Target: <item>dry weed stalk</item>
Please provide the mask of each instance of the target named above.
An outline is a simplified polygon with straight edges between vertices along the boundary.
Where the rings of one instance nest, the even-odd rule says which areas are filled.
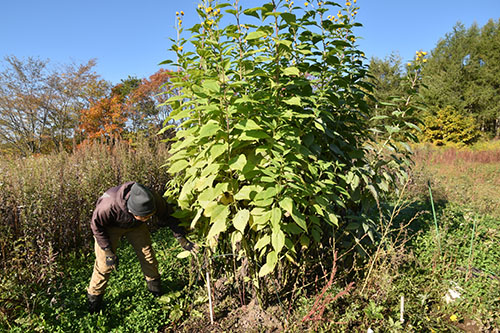
[[[354,282],[349,283],[349,285],[343,290],[338,293],[334,296],[328,295],[325,296],[326,292],[329,290],[333,283],[333,280],[336,274],[337,270],[337,252],[334,252],[333,266],[330,275],[330,277],[327,283],[323,288],[321,292],[317,297],[311,309],[307,315],[303,317],[302,322],[308,321],[310,320],[314,321],[318,321],[323,320],[323,315],[327,305],[341,297],[348,295],[354,286]]]
[[[403,187],[402,190],[392,211],[388,222],[384,223],[384,219],[381,211],[380,214],[381,215],[380,222],[380,227],[382,231],[382,235],[374,255],[370,259],[370,266],[364,282],[360,292],[360,294],[363,294],[370,280],[371,275],[375,268],[375,266],[379,260],[384,249],[384,245],[387,244],[388,239],[393,230],[391,227],[395,219],[400,213],[403,208],[407,207],[408,203],[403,200],[405,191],[410,181],[409,179]],[[397,242],[405,232],[407,228],[417,217],[420,214],[418,213],[411,218],[409,222],[399,227],[399,230],[396,236],[396,239],[393,244]],[[404,246],[405,241],[400,246]]]

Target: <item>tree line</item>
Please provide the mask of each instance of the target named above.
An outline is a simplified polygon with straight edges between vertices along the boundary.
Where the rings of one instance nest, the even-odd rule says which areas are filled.
[[[392,54],[383,59],[372,58],[370,64],[371,82],[374,86],[374,94],[377,100],[371,102],[373,112],[379,115],[389,114],[395,107],[390,101],[396,96],[402,96],[406,94],[405,78],[410,69],[418,65],[422,87],[418,90],[422,107],[417,115],[421,123],[422,132],[420,136],[422,140],[440,144],[454,143],[470,144],[482,137],[489,139],[500,136],[500,74],[500,21],[491,20],[482,27],[474,24],[468,28],[458,22],[451,32],[445,35],[429,53],[417,51],[413,60],[404,65],[400,55]],[[382,101],[390,103],[380,103]]]
[[[95,58],[83,64],[53,65],[50,61],[31,57],[23,59],[8,55],[3,61],[0,72],[0,152],[24,156],[55,151],[70,150],[76,146],[90,140],[104,142],[117,139],[129,139],[139,133],[148,134],[159,131],[168,113],[168,107],[160,106],[168,96],[162,87],[169,81],[170,72],[162,69],[147,78],[140,79],[131,76],[114,85],[100,77],[94,70],[96,63]]]
[[[69,150],[82,143],[91,140],[106,142],[120,138],[130,138],[140,133],[152,134],[159,130],[169,113],[169,107],[163,104],[168,95],[171,72],[162,69],[148,78],[129,77],[114,85],[100,77],[94,70],[97,62],[94,58],[83,64],[54,65],[48,60],[33,58],[21,59],[8,55],[0,65],[0,153],[11,153],[24,156],[54,151]],[[404,65],[400,55],[392,54],[383,59],[371,58],[369,66],[375,99],[368,101],[373,117],[388,115],[405,103],[405,96],[409,94],[408,75],[418,72],[422,85],[418,92],[422,108],[416,115],[421,122],[420,139],[438,144],[454,143],[467,144],[475,142],[482,136],[487,139],[500,136],[500,42],[500,21],[491,20],[481,28],[476,23],[468,28],[459,22],[429,53],[418,50],[413,60]]]

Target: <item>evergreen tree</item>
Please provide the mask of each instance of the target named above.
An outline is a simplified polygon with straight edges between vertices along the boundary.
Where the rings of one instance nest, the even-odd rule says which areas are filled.
[[[470,59],[464,68],[466,87],[464,94],[464,98],[467,111],[475,115],[481,127],[481,130],[495,136],[500,136],[500,77],[498,74],[500,71],[500,19],[497,23],[491,20],[480,30],[478,39],[474,44],[475,48],[471,54]]]
[[[384,59],[380,59],[375,57],[371,58],[369,68],[370,77],[369,81],[374,87],[373,95],[376,100],[369,100],[368,102],[374,112],[373,116],[384,115],[390,114],[394,108],[379,103],[390,101],[393,96],[403,96],[403,84],[404,74],[402,71],[402,60],[399,54],[392,54]]]
[[[467,29],[464,25],[459,23],[453,28],[453,32],[443,38],[432,52],[427,64],[422,71],[423,82],[427,89],[422,89],[422,95],[427,105],[431,106],[435,110],[443,109],[448,106],[453,107],[461,115],[474,117],[477,121],[482,132],[490,136],[500,135],[500,78],[497,73],[500,69],[500,21],[496,22],[491,20],[481,29],[475,24]]]

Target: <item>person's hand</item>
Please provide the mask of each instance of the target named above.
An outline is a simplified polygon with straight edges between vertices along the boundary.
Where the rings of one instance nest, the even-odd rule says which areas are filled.
[[[107,249],[104,249],[106,260],[106,266],[110,267],[113,269],[117,269],[118,265],[118,257],[112,252],[110,248],[105,248]]]
[[[177,238],[177,239],[180,245],[183,249],[191,252],[192,253],[197,253],[199,247],[195,244],[184,237]]]

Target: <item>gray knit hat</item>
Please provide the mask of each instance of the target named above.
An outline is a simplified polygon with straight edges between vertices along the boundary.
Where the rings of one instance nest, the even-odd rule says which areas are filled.
[[[154,213],[156,209],[155,204],[154,196],[148,188],[143,185],[138,183],[134,183],[130,190],[130,194],[127,203],[127,207],[132,214],[138,216],[146,216]]]

